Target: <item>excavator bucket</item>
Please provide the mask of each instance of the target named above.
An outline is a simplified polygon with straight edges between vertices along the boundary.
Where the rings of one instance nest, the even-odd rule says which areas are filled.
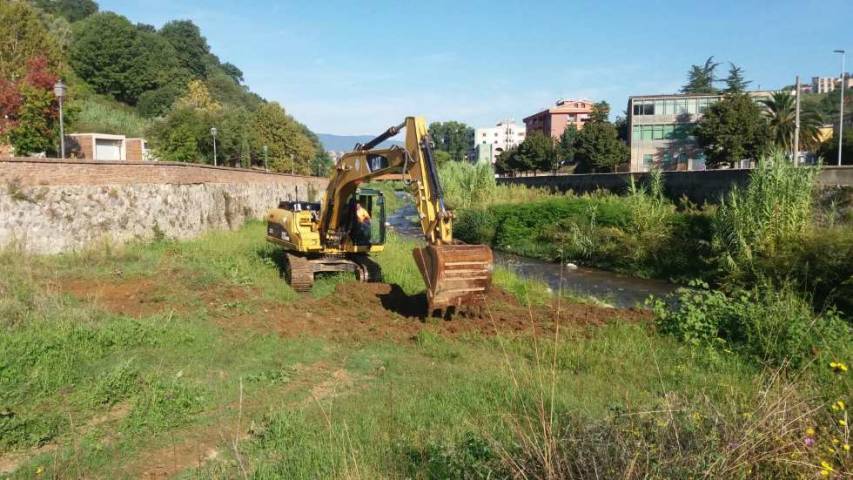
[[[427,296],[429,312],[431,313],[438,309],[483,303],[485,294],[491,287],[493,256],[491,249],[483,245],[428,245],[413,250],[413,255],[427,287]]]

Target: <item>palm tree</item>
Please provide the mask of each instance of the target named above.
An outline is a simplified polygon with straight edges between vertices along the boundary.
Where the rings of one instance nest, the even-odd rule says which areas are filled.
[[[764,113],[768,123],[772,142],[784,151],[792,151],[796,126],[796,110],[795,97],[787,91],[778,91],[771,94],[769,99],[759,100],[764,107]],[[799,145],[802,150],[816,151],[820,144],[819,129],[823,122],[819,113],[812,109],[801,109],[800,116],[800,134]]]

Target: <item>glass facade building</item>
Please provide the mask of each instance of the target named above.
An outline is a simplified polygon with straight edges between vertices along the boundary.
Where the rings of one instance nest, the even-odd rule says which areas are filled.
[[[693,133],[697,124],[708,107],[719,101],[723,97],[717,94],[689,95],[650,95],[630,97],[628,103],[629,145],[631,149],[630,171],[647,171],[653,168],[659,168],[665,170],[705,170],[705,159]],[[756,100],[769,97],[769,92],[748,92]]]

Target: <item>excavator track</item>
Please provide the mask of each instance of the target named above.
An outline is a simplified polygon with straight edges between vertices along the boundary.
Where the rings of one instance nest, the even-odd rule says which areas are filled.
[[[287,259],[287,264],[285,272],[288,284],[297,292],[307,292],[311,290],[314,282],[314,267],[309,259],[289,253],[285,255]]]
[[[380,266],[371,258],[367,255],[357,255],[352,257],[352,259],[359,267],[360,272],[358,273],[360,281],[367,282],[382,282],[382,275]]]

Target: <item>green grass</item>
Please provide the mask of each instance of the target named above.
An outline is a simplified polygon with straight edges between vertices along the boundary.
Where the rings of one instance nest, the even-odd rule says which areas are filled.
[[[92,96],[72,105],[77,109],[72,126],[73,130],[77,132],[92,132],[125,135],[129,137],[143,137],[150,122],[140,116],[133,110],[116,102],[97,96]]]
[[[600,435],[627,435],[637,412],[677,411],[668,415],[651,413],[642,452],[665,461],[668,432],[697,436],[690,415],[693,411],[736,427],[742,412],[752,412],[769,377],[758,364],[737,355],[709,354],[655,333],[649,325],[617,323],[599,327],[563,326],[557,335],[536,338],[521,334],[443,336],[427,322],[411,340],[335,339],[311,336],[283,337],[261,325],[235,323],[269,309],[284,314],[299,307],[299,298],[280,280],[277,252],[263,241],[263,224],[251,223],[237,232],[214,232],[184,243],[166,240],[100,251],[49,257],[28,257],[11,252],[0,254],[0,304],[4,333],[0,338],[0,456],[18,451],[25,460],[9,478],[30,478],[42,468],[45,478],[135,478],[156,457],[170,459],[186,445],[193,446],[173,473],[184,478],[270,478],[504,478],[514,472],[507,455],[524,463],[527,472],[537,471],[535,446],[571,444],[562,435],[576,436],[585,445],[598,445]],[[136,317],[100,308],[96,303],[61,293],[57,286],[74,281],[121,282],[144,278],[156,278],[169,309]],[[386,251],[377,256],[387,281],[398,284],[409,294],[424,289],[410,254],[412,243],[391,235]],[[498,270],[494,280],[521,298],[547,300],[543,286]],[[682,461],[708,459],[714,425],[700,443],[683,444]],[[328,277],[315,286],[313,297],[328,298],[343,277]],[[554,439],[538,439],[538,424],[553,408]],[[616,466],[627,454],[594,452],[596,460]],[[218,453],[199,468],[197,460],[212,448]],[[247,294],[228,298],[230,288]]]

